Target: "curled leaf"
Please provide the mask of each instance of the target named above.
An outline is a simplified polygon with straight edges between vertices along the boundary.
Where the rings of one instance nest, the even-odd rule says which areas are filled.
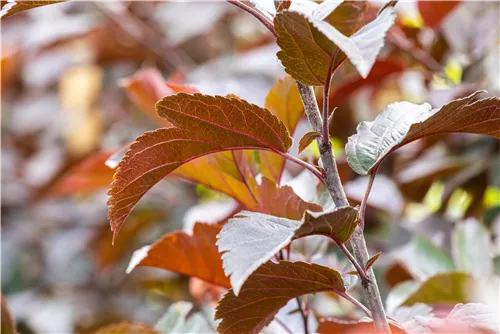
[[[320,133],[319,133],[315,131],[309,131],[311,132],[307,132],[300,140],[299,143],[299,147],[298,152],[299,154],[309,146],[316,138],[320,136]]]

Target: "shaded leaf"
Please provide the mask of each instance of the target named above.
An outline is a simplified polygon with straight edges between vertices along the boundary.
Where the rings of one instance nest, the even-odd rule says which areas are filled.
[[[359,29],[364,20],[364,14],[367,8],[367,1],[344,1],[338,5],[333,12],[330,13],[324,20],[329,23],[334,27],[341,33],[347,36],[350,36]]]
[[[374,255],[369,259],[367,261],[365,265],[365,271],[368,271],[373,265],[382,253],[383,252],[378,252],[378,253]]]
[[[292,141],[283,123],[267,110],[234,98],[215,97],[198,94],[192,95],[181,93],[163,98],[157,105],[159,115],[166,118],[177,127],[173,128],[164,128],[143,134],[132,145],[120,163],[109,191],[108,215],[115,237],[132,209],[142,196],[154,185],[181,165],[200,156],[221,151],[244,149],[266,149],[278,152],[286,152],[291,145]]]
[[[329,211],[317,213],[306,211],[301,221],[286,219],[264,214],[244,211],[228,221],[218,236],[217,244],[222,255],[224,270],[230,278],[234,292],[237,296],[245,281],[257,268],[270,259],[281,249],[286,246],[294,239],[316,234],[331,236],[341,242],[347,241],[356,227],[357,210],[351,207],[343,207]]]
[[[315,131],[311,131],[309,132],[308,132],[300,139],[299,144],[298,152],[299,154],[309,146],[317,137],[321,136],[321,134]]]
[[[336,333],[343,334],[364,334],[377,333],[374,325],[371,319],[364,318],[359,321],[342,320],[330,318],[326,319],[319,320],[319,325],[317,331],[320,334],[331,334]],[[392,333],[397,333],[401,334],[406,333],[403,329],[393,324],[389,324]]]
[[[462,1],[417,1],[418,9],[421,15],[426,26],[435,29],[439,27],[445,17],[451,13],[460,3]]]
[[[443,249],[436,246],[423,237],[416,235],[410,242],[401,248],[394,251],[395,258],[399,260],[409,271],[413,276],[421,280],[424,280],[436,274],[454,271],[455,267],[450,255]]]
[[[140,323],[121,322],[119,323],[110,325],[99,329],[92,334],[159,334],[159,332],[148,325]]]
[[[155,329],[163,333],[215,333],[215,324],[209,324],[207,320],[210,318],[204,315],[199,311],[193,312],[193,304],[189,302],[181,301],[170,305],[164,315],[163,315],[155,326]]]
[[[496,97],[487,98],[472,102],[480,92],[476,92],[468,97],[455,100],[439,109],[432,109],[428,103],[418,105],[407,102],[400,102],[391,104],[371,122],[362,122],[358,125],[357,134],[350,137],[346,147],[349,164],[354,171],[363,175],[367,174],[391,152],[400,147],[414,140],[427,136],[455,132],[482,134],[500,138],[500,130],[498,126],[498,120],[500,112],[500,98]]]
[[[197,277],[208,282],[225,287],[230,287],[229,278],[225,276],[222,266],[221,257],[216,246],[216,237],[222,228],[218,225],[202,223],[195,223],[192,236],[182,231],[177,231],[172,233],[166,234],[163,238],[149,246],[145,246],[135,252],[126,271],[131,272],[135,267],[142,266],[147,266],[154,267],[176,272],[185,275]]]
[[[265,108],[278,117],[285,125],[289,133],[293,136],[297,125],[304,112],[301,98],[295,80],[288,76],[279,80],[269,92],[265,101]],[[261,174],[276,183],[279,183],[284,168],[285,160],[284,158],[272,152],[260,151],[260,170]]]
[[[14,319],[10,311],[5,298],[2,293],[0,296],[1,300],[1,330],[0,332],[3,334],[15,334],[17,333],[15,320]]]
[[[464,222],[457,224],[452,233],[452,252],[453,258],[458,270],[466,272],[478,277],[487,277],[492,273],[493,269],[492,261],[490,255],[490,235],[488,230],[480,223],[474,219],[469,219]]]
[[[67,1],[66,0],[58,1],[16,1],[10,0],[3,6],[0,12],[0,18],[6,18],[17,14],[24,11],[43,6]]]
[[[105,164],[108,159],[115,151],[101,151],[90,155],[67,172],[46,191],[49,196],[63,196],[78,193],[88,193],[103,188],[107,187],[111,184],[114,172],[114,169],[110,168]]]
[[[297,220],[301,219],[305,211],[308,210],[315,212],[321,211],[322,209],[321,205],[306,202],[299,197],[290,186],[284,186],[278,187],[271,181],[264,177],[261,184],[258,189],[259,203],[257,207],[257,211],[268,214],[273,216]]]
[[[217,329],[219,333],[258,333],[272,320],[274,316],[289,300],[302,295],[324,291],[330,291],[341,293],[345,291],[340,274],[335,270],[315,264],[310,264],[302,262],[295,262],[282,261],[278,263],[268,262],[259,268],[245,283],[237,297],[231,289],[218,304],[215,317],[222,320]]]

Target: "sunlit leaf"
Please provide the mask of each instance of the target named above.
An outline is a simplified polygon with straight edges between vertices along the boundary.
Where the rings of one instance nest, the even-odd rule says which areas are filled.
[[[129,264],[126,272],[131,272],[135,267],[142,266],[146,266],[159,268],[190,276],[194,276],[211,283],[226,287],[230,287],[229,278],[225,276],[222,266],[221,256],[216,246],[216,237],[221,229],[220,225],[201,223],[196,223],[193,229],[193,234],[189,235],[182,231],[178,231],[167,234],[161,239],[149,246],[146,246],[136,251]]]
[[[490,235],[488,230],[480,223],[474,219],[469,219],[462,223],[458,223],[453,231],[452,238],[452,250],[453,258],[458,270],[470,273],[477,277],[488,277],[492,272],[492,263],[490,255]]]
[[[159,334],[161,333],[148,325],[140,323],[121,322],[119,323],[110,325],[99,329],[92,334]]]
[[[46,191],[49,196],[62,196],[66,195],[87,193],[108,187],[111,183],[115,171],[104,164],[107,160],[115,151],[101,151],[96,153],[92,154],[76,165],[67,172]]]
[[[316,234],[329,236],[342,243],[348,240],[356,226],[357,210],[351,207],[344,207],[323,212],[314,212],[306,211],[301,221],[281,218],[269,215],[244,211],[228,221],[218,236],[218,242],[219,252],[225,252],[222,256],[225,273],[230,277],[234,293],[238,295],[241,287],[249,276],[261,265],[269,260],[281,249],[286,246],[294,239]]]
[[[302,101],[295,82],[291,77],[287,77],[280,79],[270,91],[266,97],[265,106],[268,110],[279,118],[285,125],[289,133],[293,136],[297,125],[304,112]],[[275,153],[260,151],[260,170],[261,174],[276,183],[280,182],[281,175],[284,169],[285,159]]]
[[[158,114],[177,126],[173,128],[164,128],[145,133],[134,142],[120,163],[109,191],[108,216],[115,236],[138,201],[151,187],[184,163],[204,155],[222,151],[248,149],[265,149],[285,153],[293,143],[284,124],[267,110],[235,98],[214,97],[200,94],[190,95],[181,93],[166,97],[157,104]]]
[[[444,19],[459,5],[461,1],[417,1],[418,9],[421,15],[426,26],[430,27],[434,29],[438,28]]]
[[[215,319],[222,319],[217,331],[222,334],[237,333],[258,333],[272,320],[274,316],[289,300],[302,295],[324,291],[330,291],[340,293],[345,291],[341,276],[338,272],[330,268],[308,263],[280,261],[279,263],[268,262],[262,266],[250,276],[236,297],[231,289],[218,304]]]
[[[320,136],[320,133],[319,133],[315,131],[309,131],[311,132],[307,132],[300,140],[299,143],[299,147],[298,152],[299,154],[309,146],[316,138]]]
[[[468,97],[455,100],[439,109],[432,109],[429,104],[418,105],[407,102],[400,102],[391,104],[371,122],[363,122],[358,125],[357,134],[350,137],[346,147],[349,164],[354,171],[363,175],[367,174],[386,157],[389,153],[406,144],[422,137],[454,132],[461,132],[487,135],[500,138],[500,130],[497,123],[500,113],[500,98],[496,97],[487,98],[472,102],[480,92],[476,92]]]
[[[2,293],[0,296],[1,300],[1,333],[4,334],[13,334],[17,333],[15,320],[14,319],[10,311],[5,298]]]
[[[16,1],[10,0],[5,4],[4,4],[0,12],[0,18],[6,18],[17,14],[24,11],[43,6],[67,1],[66,0],[60,1]]]

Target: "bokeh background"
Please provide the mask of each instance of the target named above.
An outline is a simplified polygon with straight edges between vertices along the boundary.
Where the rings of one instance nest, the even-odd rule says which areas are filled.
[[[147,80],[163,80],[173,84],[188,84],[207,94],[234,94],[261,106],[269,89],[285,74],[276,57],[275,39],[255,18],[223,1],[203,2],[129,1],[113,2],[74,1],[40,8],[1,20],[1,212],[1,287],[21,333],[87,333],[101,326],[123,320],[154,323],[171,303],[182,300],[197,301],[196,281],[158,269],[142,268],[124,274],[133,251],[160,238],[165,233],[181,229],[189,231],[195,221],[217,221],[236,207],[228,197],[172,177],[161,182],[141,200],[113,247],[106,212],[106,189],[114,171],[103,164],[115,152],[144,132],[161,126],[155,116],[144,110],[127,88],[147,74]],[[398,11],[397,31],[387,38],[386,46],[368,79],[362,81],[348,62],[334,77],[331,106],[338,106],[330,131],[349,198],[353,203],[360,202],[367,179],[356,177],[347,167],[342,148],[360,120],[371,120],[390,102],[405,100],[417,103],[430,102],[434,108],[479,89],[487,89],[490,95],[499,95],[499,2],[462,2],[438,25],[414,2],[400,2],[396,7]],[[411,267],[425,256],[413,250],[415,233],[445,250],[450,248],[450,234],[457,222],[471,221],[484,227],[488,234],[491,272],[498,273],[499,187],[498,141],[490,138],[462,134],[429,138],[406,147],[385,162],[373,189],[368,212],[368,242],[371,252],[383,251],[386,256],[375,265],[384,297],[393,285],[415,277]],[[335,251],[324,244],[314,249],[320,262],[337,261]],[[304,121],[298,127],[295,142],[309,129]],[[296,166],[288,166],[285,181],[297,174]],[[313,146],[306,151],[307,160],[318,159]],[[333,297],[317,305],[337,305]],[[371,3],[370,15],[376,14],[379,3]]]

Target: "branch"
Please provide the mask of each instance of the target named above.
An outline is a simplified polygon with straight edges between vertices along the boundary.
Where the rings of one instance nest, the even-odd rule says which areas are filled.
[[[374,167],[371,172],[369,176],[369,179],[367,187],[365,191],[365,193],[360,206],[358,217],[358,222],[361,229],[363,230],[365,225],[365,215],[368,198],[371,191],[372,186],[377,172],[377,167]]]
[[[320,181],[324,182],[323,174],[316,168],[310,164],[288,153],[283,153],[279,154],[281,155],[285,158],[302,166],[307,169],[317,177]]]
[[[270,20],[259,11],[237,0],[226,0],[230,3],[246,11],[252,15],[256,18],[276,37],[277,37],[277,35],[274,29],[274,25],[273,24]]]
[[[346,256],[353,265],[358,273],[362,281],[367,280],[368,280],[365,271],[354,257],[346,247],[345,245],[334,238],[331,238],[338,246],[341,250]]]
[[[304,328],[304,332],[305,334],[309,334],[308,323],[308,316],[304,311],[302,306],[302,302],[300,301],[299,297],[296,297],[296,300],[298,304],[298,308],[300,313],[303,320]]]

